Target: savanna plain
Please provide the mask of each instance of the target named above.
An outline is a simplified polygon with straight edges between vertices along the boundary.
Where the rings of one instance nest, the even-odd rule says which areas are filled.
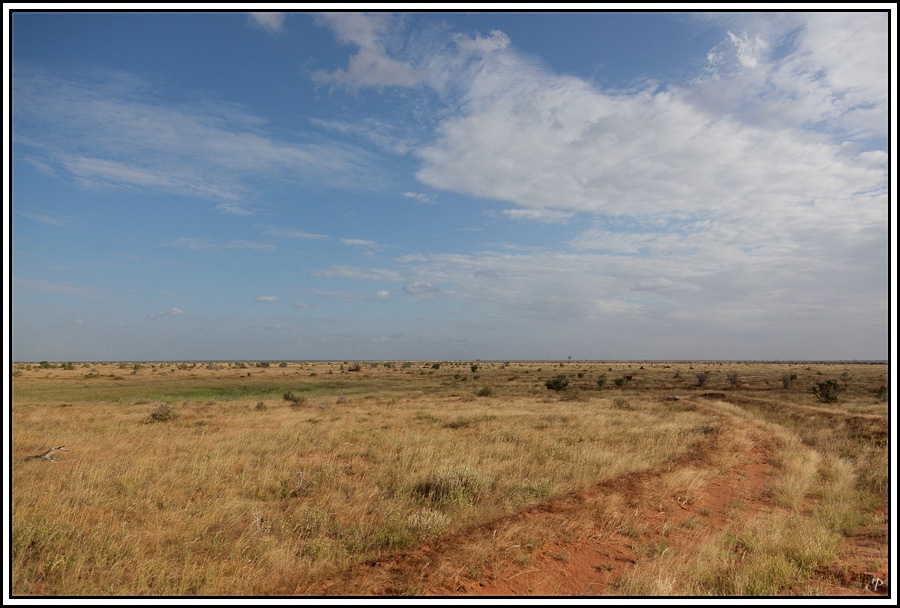
[[[889,382],[886,362],[695,362],[569,361],[354,361],[13,363],[11,374],[11,593],[16,596],[889,596]]]

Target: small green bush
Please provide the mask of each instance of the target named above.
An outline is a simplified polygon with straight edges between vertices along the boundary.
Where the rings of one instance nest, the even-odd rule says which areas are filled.
[[[607,382],[607,378],[605,374],[598,376],[597,382],[598,386],[599,389],[603,389]]]
[[[818,383],[817,386],[812,388],[813,393],[822,403],[832,403],[837,402],[839,393],[841,389],[839,384],[834,380],[829,380]]]
[[[480,397],[487,397],[492,396],[493,392],[490,386],[484,386],[476,392],[476,395]]]
[[[557,391],[561,391],[566,389],[568,385],[568,381],[563,375],[559,375],[555,377],[546,381],[545,386],[550,390]]]

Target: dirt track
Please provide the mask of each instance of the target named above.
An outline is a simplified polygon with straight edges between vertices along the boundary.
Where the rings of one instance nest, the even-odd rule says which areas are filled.
[[[579,528],[572,538],[551,540],[530,554],[526,564],[516,558],[518,545],[503,547],[506,530],[524,527],[559,529],[561,521],[582,521],[598,517],[605,505],[618,504],[627,514],[632,529],[639,530],[640,546],[663,546],[681,555],[689,555],[694,547],[735,520],[747,521],[760,511],[777,509],[767,490],[775,442],[758,428],[752,430],[744,452],[733,453],[735,443],[724,438],[732,427],[724,423],[720,432],[710,436],[703,446],[679,461],[668,463],[662,470],[627,476],[565,497],[516,516],[380,561],[366,564],[364,576],[357,568],[322,586],[317,592],[327,596],[330,589],[355,595],[386,596],[416,595],[449,597],[562,596],[618,595],[614,581],[638,567],[642,558],[635,553],[636,535]],[[889,597],[887,562],[887,513],[881,530],[864,530],[844,541],[835,564],[816,573],[816,585],[826,596]],[[671,494],[666,478],[687,467],[709,473],[707,484],[686,496]],[[484,547],[486,543],[497,547],[489,567],[472,576],[471,563],[477,547]],[[875,592],[866,587],[874,577],[885,582]],[[409,589],[410,579],[421,581],[419,586]],[[791,592],[803,595],[803,587]]]

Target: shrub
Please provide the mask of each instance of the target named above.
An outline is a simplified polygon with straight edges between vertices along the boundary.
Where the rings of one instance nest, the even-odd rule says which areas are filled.
[[[599,389],[603,389],[606,384],[607,380],[607,378],[605,374],[598,376],[597,382],[598,386]]]
[[[471,364],[470,367],[472,373],[474,373],[477,371],[478,367],[478,365],[476,364]]]
[[[792,383],[798,376],[794,373],[784,373],[782,376],[782,383],[784,388],[787,389],[791,388]]]
[[[706,386],[710,375],[708,371],[701,372],[695,373],[697,380],[697,386],[702,387]]]
[[[301,406],[307,404],[308,398],[304,395],[298,395],[292,392],[293,391],[288,391],[283,395],[283,399],[289,402],[293,406]]]
[[[631,405],[626,399],[622,398],[616,398],[614,402],[616,409],[631,409]]]
[[[177,417],[177,413],[174,411],[169,403],[160,403],[157,407],[150,415],[149,420],[151,422],[165,422],[173,420]]]
[[[726,374],[726,377],[728,381],[731,386],[737,386],[739,382],[738,375],[736,372],[730,372]]]
[[[268,409],[264,401],[259,401],[256,405],[256,410],[261,411]]]
[[[553,390],[558,392],[566,389],[568,385],[568,381],[563,375],[559,375],[555,377],[546,381],[545,385],[548,389]]]
[[[480,397],[488,397],[492,395],[493,393],[492,389],[488,386],[484,386],[476,392],[476,395]]]
[[[619,377],[615,379],[614,380],[614,384],[619,387],[623,386],[626,382],[625,378],[623,377]]]
[[[823,382],[818,383],[817,386],[812,388],[813,393],[821,402],[828,403],[835,403],[838,399],[837,395],[840,390],[839,384],[834,380],[828,380]]]
[[[431,365],[431,369],[438,370],[440,367],[440,363],[437,362]]]

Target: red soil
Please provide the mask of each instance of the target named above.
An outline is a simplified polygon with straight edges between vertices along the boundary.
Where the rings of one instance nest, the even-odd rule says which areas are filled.
[[[634,568],[639,559],[634,550],[635,538],[618,533],[583,534],[569,542],[554,540],[535,550],[525,566],[503,555],[494,560],[488,574],[480,570],[474,577],[466,566],[473,554],[472,548],[492,541],[506,527],[524,524],[537,528],[558,529],[561,521],[593,516],[600,502],[616,494],[641,531],[640,546],[658,543],[686,556],[705,538],[723,529],[737,518],[746,521],[764,509],[778,509],[767,492],[768,479],[772,472],[773,440],[757,431],[750,446],[739,458],[723,458],[723,441],[714,437],[689,456],[658,471],[627,476],[597,486],[477,530],[366,565],[322,586],[317,592],[378,596],[416,595],[450,597],[571,596],[616,595],[613,583]],[[845,540],[834,563],[816,573],[814,584],[825,596],[890,597],[887,564],[887,512],[880,530],[863,530]],[[721,471],[721,462],[735,462],[688,499],[666,493],[662,480],[667,473],[682,467]],[[884,584],[872,591],[870,582],[879,578]],[[701,529],[684,525],[691,520],[702,522]],[[410,580],[422,583],[410,589]],[[803,594],[802,588],[792,593]]]

